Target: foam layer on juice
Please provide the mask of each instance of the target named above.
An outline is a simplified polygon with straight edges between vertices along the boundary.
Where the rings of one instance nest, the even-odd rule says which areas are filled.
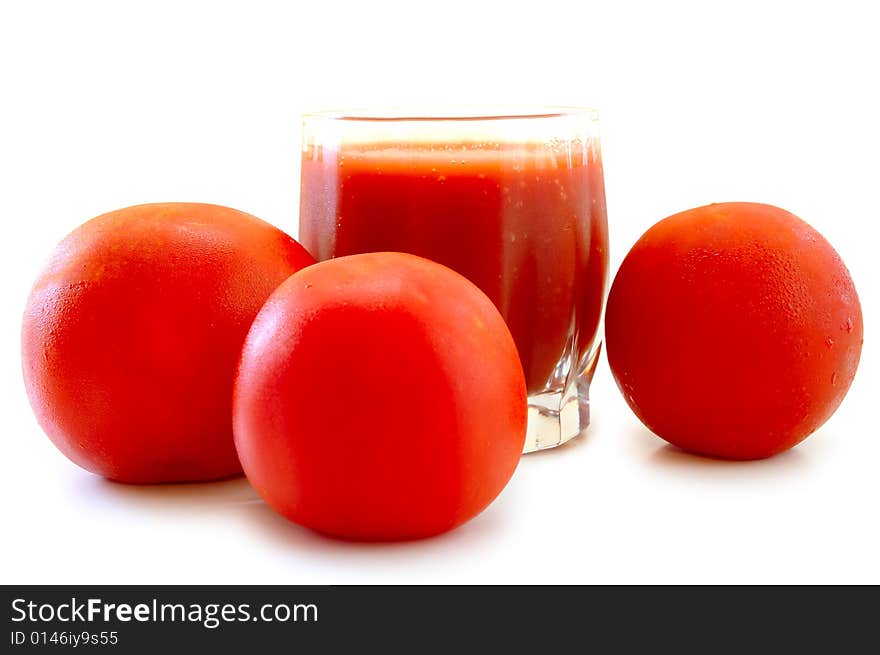
[[[476,142],[454,142],[423,144],[403,143],[390,141],[348,144],[339,147],[331,145],[308,145],[303,148],[304,160],[344,166],[346,162],[373,165],[379,170],[397,171],[410,169],[414,167],[442,170],[447,173],[465,170],[471,175],[476,167],[493,169],[526,168],[540,170],[572,168],[599,161],[601,157],[598,139],[573,139],[568,141],[532,142],[516,143],[484,141]]]

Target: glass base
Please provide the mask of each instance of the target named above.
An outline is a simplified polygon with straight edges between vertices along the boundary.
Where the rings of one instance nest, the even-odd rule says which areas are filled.
[[[533,394],[528,397],[528,421],[526,438],[523,452],[525,454],[556,447],[574,439],[586,430],[590,422],[589,388],[598,358],[598,347],[580,374],[567,380],[565,386],[557,391],[549,391]]]
[[[589,410],[588,383],[579,379],[563,392],[534,394],[528,398],[528,422],[524,453],[529,453],[558,446],[578,436],[589,424]]]

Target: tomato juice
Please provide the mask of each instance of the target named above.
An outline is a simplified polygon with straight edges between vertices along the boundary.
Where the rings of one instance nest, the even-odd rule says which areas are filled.
[[[400,142],[390,141],[310,145],[303,150],[299,239],[318,260],[371,251],[402,251],[426,257],[458,271],[477,285],[494,302],[511,331],[520,356],[530,394],[543,392],[565,379],[572,364],[582,368],[593,353],[601,313],[607,265],[607,226],[601,157],[595,140],[569,140],[509,143],[501,141]]]

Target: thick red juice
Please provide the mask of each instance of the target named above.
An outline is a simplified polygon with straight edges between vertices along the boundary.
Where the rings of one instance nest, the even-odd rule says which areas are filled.
[[[574,348],[574,366],[584,366],[596,337],[601,313],[607,265],[607,227],[602,166],[597,148],[589,146],[496,143],[406,144],[385,142],[328,147],[325,143],[305,151],[302,164],[300,239],[318,260],[371,251],[403,251],[443,263],[467,277],[485,292],[505,318],[519,351],[530,395],[552,388],[565,373],[560,364]]]

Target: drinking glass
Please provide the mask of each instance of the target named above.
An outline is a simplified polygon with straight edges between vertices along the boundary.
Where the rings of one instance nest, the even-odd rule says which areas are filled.
[[[509,326],[521,359],[529,395],[529,421],[525,452],[558,446],[581,433],[589,423],[589,388],[600,349],[599,331],[608,267],[608,241],[605,197],[597,112],[587,108],[553,108],[532,111],[446,112],[326,112],[304,115],[299,236],[305,246],[318,260],[364,252],[393,251],[413,253],[448,266],[471,280],[491,299]]]

